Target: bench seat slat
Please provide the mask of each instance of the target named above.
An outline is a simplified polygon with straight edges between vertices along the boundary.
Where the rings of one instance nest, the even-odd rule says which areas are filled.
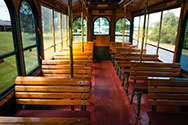
[[[180,73],[178,72],[157,72],[145,71],[133,72],[131,71],[130,73],[133,77],[135,74],[135,76],[139,75],[140,76],[149,76],[147,77],[152,76],[157,76],[162,77],[160,76],[165,77],[172,77],[179,76]]]
[[[148,95],[148,99],[176,99],[174,100],[178,99],[183,100],[188,100],[188,94],[183,94],[185,93],[181,94],[165,94],[155,93],[151,93]]]
[[[90,105],[90,101],[88,100],[61,100],[57,99],[59,100],[55,99],[16,99],[17,104],[26,105]]]
[[[141,62],[143,63],[138,62],[135,62],[131,63],[131,66],[134,67],[168,67],[179,68],[180,66],[180,64],[178,63],[168,63],[156,62],[158,63],[154,62]]]
[[[79,98],[88,99],[90,98],[90,94],[88,93],[46,93],[42,92],[44,93],[38,92],[15,92],[16,99],[17,98],[21,98],[19,99],[24,98],[36,98],[34,99],[41,98],[46,98],[48,99],[53,98],[57,98],[55,99],[60,98],[75,98],[73,99]]]
[[[167,106],[171,105],[176,106],[188,106],[188,101],[186,100],[177,100],[179,101],[173,100],[148,100],[149,105],[160,105]]]
[[[67,86],[16,86],[15,89],[17,91],[26,91],[30,92],[34,91],[41,92],[90,92],[90,87],[83,87]]]
[[[61,70],[59,69],[56,70],[52,69],[44,69],[41,71],[45,74],[49,74],[53,73],[60,74],[70,74],[70,70],[68,69]],[[91,70],[74,70],[73,73],[78,74],[91,74]]]
[[[184,87],[179,88],[173,87],[174,88],[170,87],[163,87],[165,88],[161,87],[150,87],[148,90],[148,92],[157,93],[161,93],[159,92],[166,93],[164,92],[173,93],[188,93],[188,88],[184,88]]]
[[[71,124],[84,125],[82,124],[87,125],[91,124],[90,123],[89,119],[85,118],[78,118],[80,119],[76,118],[42,118],[26,117],[0,117],[0,124],[4,125],[7,124],[5,125],[10,124],[34,124],[38,125],[36,124],[44,125],[49,124],[47,125],[52,124],[50,125],[55,124]]]
[[[42,74],[46,77],[53,78],[53,77],[60,78],[70,78],[70,74]],[[82,74],[74,74],[74,78],[81,78],[85,79],[85,78],[89,79],[87,78],[91,79],[91,75],[89,73],[88,75]]]
[[[42,65],[42,69],[70,69],[70,65],[66,65],[68,66],[64,65],[66,66],[62,65]],[[73,66],[74,69],[82,69],[85,70],[83,69],[91,70],[91,66]]]

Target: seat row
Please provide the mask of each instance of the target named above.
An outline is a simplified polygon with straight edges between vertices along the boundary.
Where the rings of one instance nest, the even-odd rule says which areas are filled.
[[[141,97],[143,93],[148,94],[149,93],[148,97],[149,99],[148,103],[151,105],[154,105],[153,100],[151,104],[150,98],[151,99],[156,100],[157,98],[162,100],[165,98],[167,103],[164,102],[160,103],[156,102],[155,105],[176,105],[187,106],[187,96],[186,98],[187,90],[188,80],[182,79],[178,81],[181,76],[181,67],[179,63],[164,63],[159,61],[158,56],[159,55],[153,54],[148,54],[144,53],[142,56],[142,62],[140,59],[140,50],[135,47],[134,46],[130,48],[125,45],[124,47],[119,47],[120,43],[119,42],[119,46],[116,42],[116,45],[110,46],[114,47],[116,51],[113,53],[111,53],[112,61],[114,67],[117,72],[117,75],[119,75],[119,79],[122,80],[122,85],[125,90],[127,96],[128,94],[128,88],[131,88],[132,92],[130,103],[131,103],[132,105],[134,96],[136,95],[137,99],[137,118],[140,119],[140,111]],[[159,82],[161,80],[158,80],[159,86],[156,83],[155,89],[150,87],[150,77],[153,77],[153,79],[169,79],[171,80],[167,81],[169,86]],[[153,115],[153,111],[152,113],[148,113],[150,119],[155,119],[150,121],[156,125],[161,125],[160,122],[156,122],[155,116],[156,114]],[[184,86],[182,86],[181,90],[185,90],[180,94],[182,95],[177,97],[178,93],[180,90],[178,89],[179,85],[175,85],[173,84],[181,82],[182,81],[184,82]],[[165,93],[171,92],[175,94],[175,98],[171,95],[164,95],[164,97],[161,96],[158,98],[157,93],[158,94],[164,90]],[[182,99],[180,98],[184,99],[182,104],[178,99]],[[150,92],[153,94],[156,92],[157,94],[153,95],[151,97]],[[152,80],[151,81],[152,82],[156,80]],[[171,83],[172,85],[174,87],[171,87]],[[173,101],[170,99],[175,99]],[[165,87],[166,87],[168,88],[166,90]],[[158,91],[153,91],[153,90],[157,90]],[[164,88],[161,87],[162,85]],[[155,84],[154,82],[152,83]],[[155,124],[158,123],[160,124]]]

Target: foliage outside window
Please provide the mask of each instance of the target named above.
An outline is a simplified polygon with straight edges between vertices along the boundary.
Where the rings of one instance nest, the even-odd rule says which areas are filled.
[[[188,64],[187,66],[188,58],[188,18],[187,20],[185,30],[184,36],[184,40],[182,50],[180,62],[181,66],[181,68],[187,72],[188,72]]]
[[[44,59],[49,59],[53,56],[54,52],[53,39],[52,22],[52,9],[50,9],[46,7],[43,6],[41,7],[42,11],[42,21],[43,33],[43,37],[44,53]]]
[[[123,36],[122,38],[123,32],[123,24],[124,20],[123,22],[124,18],[119,19],[116,23],[115,36],[115,42],[122,42]],[[130,25],[131,25],[129,20],[127,19],[125,19],[125,33],[124,42],[129,42],[130,34]]]
[[[9,11],[4,1],[2,0],[0,0],[0,14],[1,12],[0,19],[0,24],[1,22],[0,29],[0,93],[1,93],[14,83],[15,79],[17,76],[18,75],[17,70],[16,60],[15,56],[16,52],[15,51],[13,39],[12,28],[10,16]],[[13,53],[15,54],[10,54]],[[6,55],[8,56],[5,56]]]
[[[173,62],[174,53],[175,45],[177,34],[177,28],[178,28],[180,12],[181,8],[175,8],[177,9],[172,9],[164,11],[163,12],[162,25],[161,30],[161,34],[159,42],[159,50],[157,54],[158,54],[160,59],[165,62]],[[156,12],[158,13],[153,13],[149,14],[149,20],[148,37],[146,47],[147,53],[156,54],[157,50],[157,45],[159,33],[159,29],[161,14],[161,12]],[[140,27],[140,35],[139,39],[140,41],[142,37],[143,21],[143,16],[141,16]],[[135,33],[136,31],[134,33],[135,38],[138,33]],[[147,20],[146,22],[146,28],[147,26]],[[135,40],[133,43],[136,42]],[[137,27],[133,28],[136,29],[136,28]],[[140,43],[139,44],[140,46]]]
[[[24,58],[26,70],[26,73],[28,73],[38,66],[39,65],[38,58],[37,42],[36,35],[36,31],[35,18],[32,10],[30,5],[25,1],[22,1],[20,8],[20,19],[21,31],[22,39],[24,54]]]
[[[109,35],[109,26],[110,28],[109,24],[109,20],[108,22],[107,18],[103,17],[100,17],[96,19],[94,23],[94,35]]]
[[[81,27],[82,25],[82,18],[81,17],[77,17],[73,22],[73,40],[74,42],[78,41],[78,42],[82,41],[82,35],[81,37],[82,31]],[[84,41],[86,41],[86,35],[85,37],[86,33],[86,21],[84,18]]]

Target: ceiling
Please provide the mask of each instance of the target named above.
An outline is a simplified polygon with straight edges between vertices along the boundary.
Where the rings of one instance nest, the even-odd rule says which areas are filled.
[[[131,1],[132,0],[84,0],[88,7],[92,9],[111,9],[122,8],[124,4],[125,4]],[[145,0],[134,0],[131,4],[127,6],[127,11],[130,11],[128,12],[133,13],[144,9],[146,4],[145,5]],[[170,5],[171,4],[173,4],[177,2],[184,1],[182,0],[148,0],[148,7],[154,6],[164,3],[166,3]],[[81,9],[81,4],[80,0],[72,0],[72,2],[73,8],[72,6],[73,11],[77,11],[77,10]],[[68,7],[68,0],[55,0],[57,1],[66,7]]]

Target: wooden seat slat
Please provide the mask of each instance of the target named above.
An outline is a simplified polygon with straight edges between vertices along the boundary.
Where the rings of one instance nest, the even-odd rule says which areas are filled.
[[[163,77],[161,76],[166,77],[175,77],[180,75],[180,73],[178,72],[170,72],[172,71],[166,72],[168,71],[162,72],[151,72],[151,70],[149,71],[141,71],[137,72],[131,71],[130,74],[131,74],[130,78],[132,78],[132,76],[146,76],[150,77],[154,76]]]
[[[132,70],[137,71],[153,71],[166,72],[181,72],[181,69],[177,68],[172,68],[168,67],[160,68],[156,67],[158,68],[152,67],[131,67]]]
[[[70,61],[68,60],[43,60],[42,63],[43,65],[48,64],[60,65],[63,64],[70,64]],[[82,65],[91,64],[92,62],[92,60],[80,60],[78,61],[73,61],[74,65]]]
[[[42,69],[70,69],[70,65],[65,66],[67,65],[42,65]],[[84,66],[78,65],[80,66],[73,66],[73,68],[77,70],[78,69],[82,69],[85,70],[83,69],[91,70],[91,66]]]
[[[52,99],[16,99],[17,104],[26,105],[90,105],[90,101],[88,100],[68,100]]]
[[[34,92],[88,92],[90,91],[90,87],[83,87],[67,86],[59,86],[61,85],[57,86],[59,85],[53,86],[54,85],[50,86],[41,86],[38,85],[34,86],[15,86],[15,91],[21,91],[25,92],[24,91],[32,92],[36,91]]]
[[[140,61],[135,62],[137,61],[133,62],[133,60],[131,66],[134,67],[143,67],[141,66],[145,67],[149,66],[147,67],[170,67],[177,68],[175,67],[179,68],[180,66],[180,64],[178,63],[168,63],[158,62],[154,62],[150,61],[152,62],[145,61],[139,62]]]
[[[185,106],[188,106],[188,101],[186,100],[151,100],[153,101],[148,100],[149,105],[158,105],[167,106],[171,105],[178,106],[183,106],[181,105]]]
[[[188,88],[180,87],[182,88],[172,87],[174,88],[170,87],[163,87],[159,86],[161,87],[150,87],[148,90],[148,92],[157,93],[172,93],[170,94],[177,93],[184,93],[188,94]]]
[[[163,93],[165,94],[155,93],[150,93],[147,98],[150,99],[173,99],[177,100],[178,99],[183,100],[184,99],[188,100],[188,94],[183,94],[185,93],[179,94],[181,93],[177,94],[172,94],[174,95],[170,94],[167,94]]]
[[[53,98],[57,99],[58,98],[72,98],[74,99],[79,98],[88,99],[90,98],[90,94],[88,93],[57,93],[59,92],[55,93],[51,93],[47,92],[49,93],[35,92],[15,92],[15,94],[16,98],[20,98],[18,99],[25,98],[30,98],[28,99],[33,98],[37,99],[40,98],[38,99],[42,98],[46,98],[48,99]]]
[[[27,78],[23,76],[18,76],[20,77],[17,77],[15,81],[16,85],[33,85],[31,84],[37,85],[35,84],[40,85],[54,85],[52,84],[59,85],[90,85],[90,79],[67,79],[69,78],[65,79],[50,78],[44,77],[27,77]]]
[[[56,74],[70,74],[70,70],[68,69],[61,70],[59,69],[56,70],[52,69],[44,69],[41,71],[45,74],[55,73]],[[78,74],[91,74],[91,70],[87,70],[83,69],[85,70],[79,69],[81,70],[73,70],[73,73]]]
[[[36,124],[44,125],[48,124],[47,125],[51,124],[51,125],[55,124],[60,125],[60,124],[69,125],[67,124],[71,125],[69,124],[85,125],[89,125],[90,123],[89,119],[85,118],[44,118],[28,117],[0,117],[0,124],[3,124],[1,125],[6,124],[6,125],[9,124]]]
[[[42,74],[46,77],[47,77],[54,78],[52,77],[61,78],[70,78],[70,74]],[[82,74],[83,75],[79,74],[74,74],[74,78],[80,78],[84,79],[87,78],[91,78],[91,75],[87,74],[86,75]]]

